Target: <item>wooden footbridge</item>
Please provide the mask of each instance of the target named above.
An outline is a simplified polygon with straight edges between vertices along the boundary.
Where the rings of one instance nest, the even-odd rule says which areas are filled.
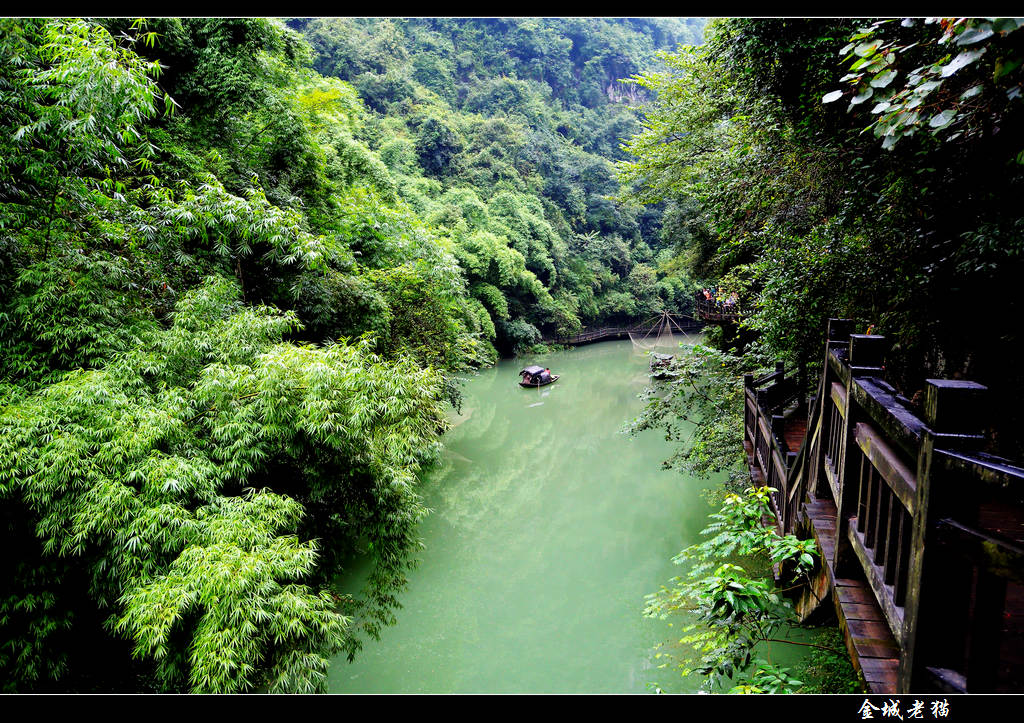
[[[729,300],[721,301],[706,298],[701,292],[696,292],[695,297],[695,305],[694,310],[697,318],[706,322],[718,324],[738,322],[745,316],[745,312],[739,302],[734,302]]]
[[[663,312],[662,314],[649,318],[638,324],[631,326],[610,326],[583,330],[578,334],[570,336],[560,336],[542,339],[546,343],[558,344],[568,346],[582,345],[610,339],[619,339],[630,338],[638,342],[644,339],[656,338],[677,331],[684,334],[698,332],[705,326],[702,322],[691,317]]]
[[[823,371],[815,397],[808,404],[802,399],[803,387],[779,365],[771,375],[745,378],[745,447],[752,480],[777,489],[772,495],[779,531],[817,540],[822,556],[812,582],[797,599],[797,610],[805,621],[833,607],[852,659],[871,692],[1024,692],[1024,467],[982,452],[986,387],[971,381],[928,379],[921,411],[885,381],[883,361],[888,344],[884,336],[853,334],[850,320],[832,319],[829,324]]]

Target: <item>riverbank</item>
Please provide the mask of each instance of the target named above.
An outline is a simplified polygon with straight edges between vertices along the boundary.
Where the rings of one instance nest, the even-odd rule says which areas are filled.
[[[425,502],[433,511],[420,527],[424,545],[419,567],[412,572],[396,625],[384,630],[381,641],[368,644],[352,664],[337,658],[330,672],[331,692],[514,693],[645,693],[656,687],[672,692],[697,692],[701,680],[681,678],[676,670],[658,668],[655,646],[678,635],[681,624],[642,618],[643,597],[680,572],[670,558],[697,539],[712,510],[700,492],[718,485],[721,480],[696,480],[660,468],[671,447],[657,432],[630,437],[621,431],[643,404],[637,397],[649,382],[648,357],[625,340],[497,363],[466,380],[462,409],[446,439],[443,459],[423,483]],[[518,370],[537,362],[563,375],[557,383],[535,390],[518,387]],[[353,592],[364,572],[357,564],[339,585],[339,591]]]

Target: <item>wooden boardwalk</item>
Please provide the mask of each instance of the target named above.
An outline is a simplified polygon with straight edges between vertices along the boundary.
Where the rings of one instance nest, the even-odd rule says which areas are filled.
[[[899,662],[899,649],[885,621],[884,615],[865,580],[861,579],[836,576],[832,562],[835,552],[836,506],[828,499],[814,499],[803,506],[825,564],[820,567],[819,575],[827,576],[823,588],[831,590],[834,611],[855,668],[864,678],[870,693],[891,693],[896,691]]]
[[[884,380],[885,337],[851,334],[852,322],[832,319],[817,395],[806,405],[802,397],[804,386],[778,364],[775,371],[758,379],[746,376],[745,446],[752,482],[776,489],[771,496],[779,532],[814,538],[823,556],[810,584],[795,599],[797,611],[805,621],[833,609],[855,668],[862,673],[869,691],[879,693],[934,692],[1022,692],[1024,688],[1024,467],[982,452],[985,387],[970,381],[928,379],[922,417]]]
[[[546,343],[552,343],[564,345],[581,345],[609,339],[615,339],[628,338],[629,334],[642,331],[641,327],[604,327],[600,328],[583,330],[580,334],[568,337],[556,337],[542,340]]]
[[[695,316],[699,319],[711,323],[734,323],[742,319],[746,314],[739,304],[734,304],[705,299],[698,291],[695,297]]]

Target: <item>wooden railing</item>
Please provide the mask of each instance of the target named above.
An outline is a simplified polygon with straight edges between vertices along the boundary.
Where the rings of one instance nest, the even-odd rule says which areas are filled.
[[[931,446],[929,477],[931,493],[928,505],[933,520],[924,544],[931,545],[928,557],[923,562],[915,644],[916,662],[908,672],[912,685],[931,685],[950,692],[1024,692],[1024,547],[1021,543],[1024,527],[1024,469],[988,455],[939,449],[940,438],[928,440],[925,447]]]
[[[751,374],[745,375],[745,441],[751,468],[757,478],[765,485],[774,489],[770,497],[781,531],[787,529],[789,522],[789,490],[788,480],[790,468],[797,460],[796,450],[790,450],[784,436],[786,407],[797,400],[799,388],[792,371],[787,375],[780,362],[774,372],[755,379]]]
[[[745,424],[753,480],[778,488],[772,498],[781,531],[809,535],[801,507],[823,500],[835,506],[834,539],[828,540],[826,560],[833,578],[862,579],[870,590],[900,652],[894,693],[927,690],[1023,692],[1024,683],[1024,469],[1004,459],[982,454],[985,387],[971,381],[928,379],[921,414],[884,380],[885,337],[852,334],[849,320],[830,321],[824,371],[808,413],[806,433],[799,453],[792,454],[781,437],[784,424],[778,407],[792,402],[781,371],[758,380],[747,377]]]
[[[633,334],[645,334],[651,330],[650,325],[625,326],[603,327],[595,329],[584,329],[579,334],[565,337],[559,336],[544,339],[543,342],[566,345],[576,345],[585,344],[612,338],[621,338]],[[679,326],[683,331],[698,331],[704,327],[701,323],[694,321],[689,323],[684,323]]]

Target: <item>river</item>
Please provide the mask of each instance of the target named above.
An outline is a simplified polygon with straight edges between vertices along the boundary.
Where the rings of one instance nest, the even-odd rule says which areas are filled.
[[[466,379],[461,415],[454,415],[442,461],[426,476],[422,491],[431,513],[421,525],[423,549],[393,626],[385,629],[379,642],[368,641],[353,664],[341,657],[332,662],[329,691],[352,693],[643,693],[655,685],[671,692],[696,692],[701,680],[658,668],[652,648],[659,642],[680,636],[680,624],[642,618],[644,597],[681,571],[670,558],[696,540],[712,509],[699,493],[719,480],[697,480],[660,468],[672,447],[655,430],[631,438],[621,430],[643,407],[638,396],[649,383],[647,357],[629,341],[613,341],[542,355],[503,361]],[[518,387],[519,369],[531,364],[545,365],[562,378],[538,390]],[[366,564],[356,564],[339,588],[352,592],[366,575]]]

